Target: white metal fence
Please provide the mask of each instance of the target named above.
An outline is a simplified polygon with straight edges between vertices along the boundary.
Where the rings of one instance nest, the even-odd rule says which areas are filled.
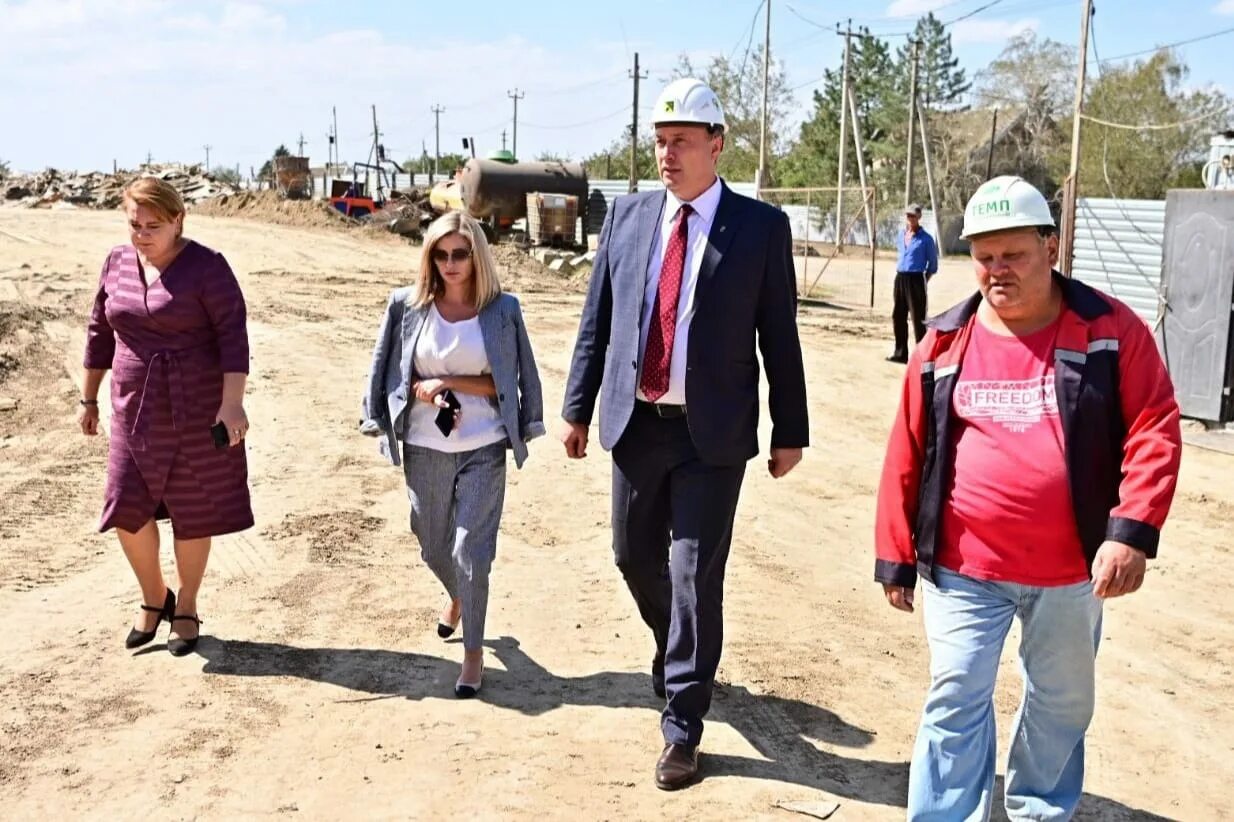
[[[1165,212],[1165,201],[1092,198],[1080,198],[1077,204],[1076,227],[1072,275],[1128,304],[1146,322],[1155,326],[1159,316]]]

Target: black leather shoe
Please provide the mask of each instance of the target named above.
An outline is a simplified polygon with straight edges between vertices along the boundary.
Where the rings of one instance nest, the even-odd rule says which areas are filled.
[[[139,607],[144,611],[160,614],[154,628],[148,632],[139,631],[135,628],[131,629],[125,641],[125,649],[133,649],[146,644],[155,637],[160,622],[165,620],[170,623],[174,613],[176,599],[174,593],[168,588],[164,604],[160,607],[143,604]]]
[[[664,749],[657,763],[655,773],[655,783],[657,788],[668,791],[680,789],[692,783],[699,776],[697,747],[674,744],[667,744]]]
[[[888,356],[884,359],[889,362],[901,364],[907,364],[908,360],[907,356],[901,356],[893,354],[893,355]]]
[[[177,637],[169,638],[167,645],[167,649],[172,655],[177,657],[186,655],[192,652],[195,648],[200,637],[200,633],[198,636],[188,639]],[[172,617],[171,622],[178,621],[191,621],[197,624],[199,628],[202,622],[196,615],[176,615]]]

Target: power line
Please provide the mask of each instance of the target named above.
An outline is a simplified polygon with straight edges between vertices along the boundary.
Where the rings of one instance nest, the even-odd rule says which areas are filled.
[[[1135,131],[1170,130],[1214,118],[1221,112],[1213,111],[1180,121],[1164,124],[1130,124],[1113,122],[1082,114],[1081,119],[1095,124],[1117,129]]]
[[[747,43],[746,47],[747,55],[749,50],[752,39],[754,28],[757,22],[759,14],[766,0],[760,0],[752,16],[746,41]],[[730,64],[733,60],[736,52],[741,46],[741,37],[731,50],[727,59]]]
[[[1234,33],[1234,26],[1207,34],[1134,52],[1118,55],[1108,58],[1101,62],[1108,63],[1159,52],[1160,51],[1174,48]]]
[[[547,125],[523,122],[522,126],[541,129],[558,130],[571,129],[603,122],[629,110],[629,105],[625,103],[622,107],[614,111],[596,118],[576,123],[556,125]]]

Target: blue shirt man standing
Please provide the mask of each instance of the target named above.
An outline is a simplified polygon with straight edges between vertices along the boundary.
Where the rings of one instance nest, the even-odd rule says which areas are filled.
[[[916,342],[924,338],[927,307],[927,279],[938,271],[938,250],[935,241],[920,225],[922,208],[918,203],[906,207],[906,229],[897,235],[896,247],[898,252],[897,271],[894,286],[894,300],[892,317],[895,348],[887,360],[893,362],[908,363],[908,318],[911,313]]]

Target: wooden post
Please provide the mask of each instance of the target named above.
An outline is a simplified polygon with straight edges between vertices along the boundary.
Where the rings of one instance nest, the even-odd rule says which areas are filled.
[[[1078,191],[1083,102],[1086,74],[1086,60],[1090,21],[1092,14],[1092,0],[1084,0],[1079,51],[1079,58],[1073,117],[1073,129],[1070,162],[1070,172],[1064,190],[1064,202],[1062,212],[1062,234],[1060,246],[1059,265],[1061,271],[1067,278],[1071,276],[1074,251],[1076,211]]]
[[[841,127],[839,154],[839,163],[837,185],[836,221],[837,236],[836,241],[837,252],[843,252],[844,240],[842,224],[843,200],[843,191],[846,166],[847,122],[848,112],[847,99],[849,83],[848,83],[850,59],[851,25],[850,20],[850,28],[844,32],[845,42],[842,81]]]

